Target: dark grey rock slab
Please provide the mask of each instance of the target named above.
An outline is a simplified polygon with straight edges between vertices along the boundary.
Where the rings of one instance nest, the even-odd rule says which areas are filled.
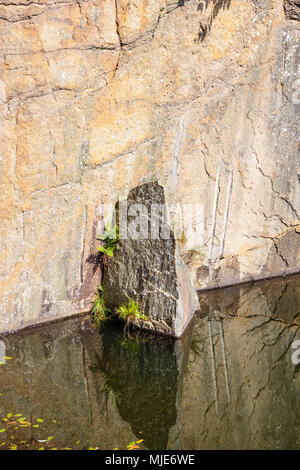
[[[284,5],[285,13],[288,19],[296,20],[299,21],[300,19],[300,0],[284,0]]]
[[[151,322],[142,322],[142,328],[151,329],[158,333],[168,334],[176,337],[180,337],[199,306],[197,295],[192,285],[187,268],[181,257],[174,236],[167,223],[167,210],[165,202],[164,188],[156,182],[141,185],[131,190],[127,199],[128,214],[126,224],[120,222],[120,230],[121,238],[117,244],[113,257],[109,261],[104,273],[103,288],[103,294],[106,305],[113,310],[127,302],[129,298],[134,299],[140,305],[142,314],[148,316]],[[120,215],[120,205],[116,212],[116,220],[123,219]],[[139,217],[139,227],[136,231],[137,217]],[[127,231],[127,238],[123,233]],[[161,213],[157,209],[161,207]]]

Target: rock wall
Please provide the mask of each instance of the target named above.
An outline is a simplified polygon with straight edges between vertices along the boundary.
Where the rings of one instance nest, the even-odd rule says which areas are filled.
[[[0,189],[0,247],[0,332],[88,310],[100,280],[100,274],[96,235],[103,229],[102,205],[127,196],[129,189],[155,179],[164,187],[168,204],[197,204],[203,219],[201,236],[195,241],[191,223],[182,236],[181,250],[189,264],[196,288],[203,289],[299,271],[300,261],[300,169],[298,136],[300,99],[299,92],[299,29],[297,1],[265,0],[116,0],[58,1],[0,0]]]

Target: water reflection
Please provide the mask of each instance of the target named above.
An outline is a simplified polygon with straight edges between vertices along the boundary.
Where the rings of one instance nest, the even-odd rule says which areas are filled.
[[[88,319],[74,319],[6,337],[6,355],[14,358],[0,367],[0,407],[2,415],[22,413],[33,423],[38,418],[45,420],[39,428],[28,427],[17,431],[22,439],[42,440],[48,436],[54,436],[53,443],[56,447],[88,448],[97,447],[102,449],[123,448],[133,440],[144,439],[144,447],[151,449],[195,449],[300,448],[300,368],[291,362],[293,340],[300,339],[299,327],[300,317],[300,276],[284,280],[276,280],[248,286],[239,286],[200,295],[201,317],[195,318],[182,341],[162,341],[157,339],[125,340],[121,327],[109,324],[99,335]]]
[[[135,436],[142,436],[147,447],[151,449],[166,449],[168,441],[168,431],[176,422],[177,415],[176,404],[178,377],[177,359],[173,341],[158,342],[154,340],[140,339],[124,340],[122,332],[118,328],[111,326],[103,334],[103,369],[106,375],[106,387],[116,396],[117,406],[121,418],[129,423]]]
[[[256,284],[252,286],[238,286],[200,295],[200,308],[204,318],[196,323],[189,362],[179,414],[182,425],[179,446],[185,448],[247,449],[251,448],[300,448],[300,380],[298,369],[291,361],[291,343],[299,336],[300,288],[300,277],[295,277],[287,280],[277,280]],[[194,397],[193,414],[186,404]]]
[[[168,441],[168,431],[176,422],[176,402],[178,390],[179,375],[176,350],[174,341],[145,338],[137,341],[124,339],[122,328],[113,324],[106,327],[99,336],[89,319],[81,320],[75,319],[23,333],[6,338],[7,350],[13,360],[1,368],[0,407],[3,417],[10,413],[17,414],[21,413],[36,425],[36,418],[42,418],[45,424],[34,428],[22,429],[22,439],[42,440],[53,434],[55,446],[78,448],[98,447],[102,449],[123,448],[131,441],[143,439],[146,447],[156,449],[166,448]]]

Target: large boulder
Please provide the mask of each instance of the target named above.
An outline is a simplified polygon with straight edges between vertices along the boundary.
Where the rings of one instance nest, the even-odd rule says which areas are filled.
[[[174,236],[167,223],[167,211],[163,187],[156,182],[151,182],[139,186],[131,190],[127,198],[126,221],[123,214],[120,218],[120,205],[116,211],[116,220],[121,219],[120,228],[120,239],[117,244],[114,255],[110,260],[104,273],[103,288],[103,295],[106,305],[113,310],[127,302],[129,298],[134,300],[139,304],[142,314],[148,316],[151,322],[142,322],[142,326],[146,329],[153,329],[158,333],[168,334],[176,337],[180,337],[199,306],[196,292],[191,283],[187,269],[180,255]]]

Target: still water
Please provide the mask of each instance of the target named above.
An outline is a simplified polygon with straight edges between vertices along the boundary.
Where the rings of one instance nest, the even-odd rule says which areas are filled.
[[[195,318],[181,341],[144,338],[128,340],[124,338],[122,328],[115,324],[109,324],[98,334],[88,317],[68,320],[2,338],[5,343],[7,360],[0,367],[0,449],[19,448],[125,449],[129,443],[143,440],[138,446],[148,449],[300,449],[300,366],[292,362],[293,342],[300,338],[300,276],[283,280],[276,280],[200,294],[201,315]]]

